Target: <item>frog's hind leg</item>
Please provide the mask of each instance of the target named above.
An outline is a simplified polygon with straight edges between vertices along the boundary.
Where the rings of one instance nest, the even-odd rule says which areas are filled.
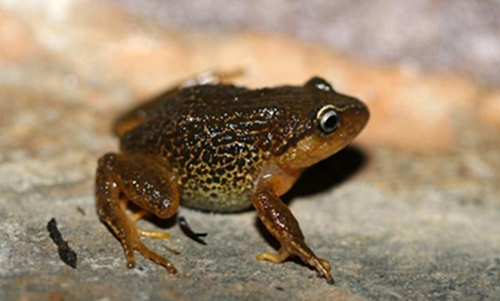
[[[159,112],[159,108],[161,104],[174,94],[177,89],[173,89],[162,94],[147,102],[140,104],[125,114],[121,115],[115,122],[113,126],[113,131],[118,137],[122,137],[126,133],[131,130],[135,128],[146,121]]]
[[[224,72],[220,71],[208,71],[202,72],[178,83],[165,92],[144,103],[142,103],[127,113],[119,117],[115,122],[113,127],[113,131],[117,136],[122,137],[127,132],[138,126],[158,113],[161,105],[166,102],[177,93],[180,89],[197,85],[205,85],[209,84],[213,85],[230,82],[234,78],[241,76],[245,72],[241,69],[236,69]]]
[[[167,170],[156,164],[147,158],[114,154],[107,154],[99,159],[96,181],[96,192],[97,212],[100,218],[112,231],[122,244],[127,261],[128,267],[132,268],[135,264],[134,251],[138,251],[145,257],[163,266],[171,273],[176,273],[175,267],[167,260],[149,249],[140,239],[141,237],[154,238],[168,238],[169,234],[161,232],[152,232],[136,229],[135,220],[144,216],[146,212],[151,212],[161,218],[169,218],[176,213],[179,203],[179,196],[176,184],[172,179]],[[126,211],[126,205],[129,201],[143,209],[137,214],[131,218]]]
[[[304,262],[310,265],[316,269],[319,276],[324,277],[331,285],[334,281],[330,273],[331,266],[327,260],[318,258],[305,242],[305,239],[297,221],[289,209],[274,192],[270,187],[264,184],[256,190],[252,198],[252,201],[260,219],[269,232],[280,242],[281,248],[275,253],[264,252],[258,255],[257,259],[280,263],[292,256],[297,256]]]

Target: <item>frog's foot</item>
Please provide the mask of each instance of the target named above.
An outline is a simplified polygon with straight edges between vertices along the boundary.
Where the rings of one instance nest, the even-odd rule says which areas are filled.
[[[334,280],[330,273],[331,266],[327,260],[318,258],[305,242],[305,240],[297,221],[289,209],[269,188],[264,187],[257,190],[252,200],[260,219],[271,234],[280,242],[281,248],[275,253],[264,252],[258,255],[257,259],[261,261],[268,261],[276,263],[281,263],[293,256],[297,256],[304,262],[315,268],[319,276],[325,278],[329,284],[333,284]]]
[[[137,251],[146,258],[147,258],[156,263],[166,268],[169,272],[173,274],[177,273],[177,270],[173,264],[169,261],[163,257],[152,251],[146,246],[141,242],[139,240],[139,242],[136,246],[135,250]],[[127,257],[128,265],[130,268],[130,263]]]
[[[137,229],[137,230],[141,237],[151,238],[156,239],[168,239],[170,238],[170,234],[160,231],[149,231]]]
[[[158,231],[148,231],[137,229],[133,221],[131,221],[122,211],[122,216],[119,211],[114,214],[115,219],[102,218],[103,220],[109,227],[121,242],[126,259],[128,268],[135,268],[135,260],[134,251],[137,251],[146,258],[151,260],[156,263],[161,265],[167,269],[171,273],[175,274],[177,271],[173,264],[169,261],[148,248],[140,239],[142,237],[160,239],[167,239],[171,236],[167,233]],[[176,252],[174,249],[172,253]]]
[[[324,277],[328,283],[333,284],[334,281],[330,273],[331,265],[326,259],[318,258],[315,256],[309,256],[311,254],[314,255],[310,249],[306,246],[307,249],[309,249],[310,253],[302,250],[298,250],[295,252],[289,252],[286,247],[281,247],[276,253],[264,252],[260,253],[257,257],[257,260],[262,261],[267,261],[275,263],[281,263],[287,260],[287,259],[296,255],[300,257],[303,261],[314,267],[317,271],[319,277]],[[300,253],[306,253],[302,256],[298,255]]]
[[[139,210],[139,211],[134,213],[128,214],[128,217],[131,221],[136,222],[141,219],[151,214],[146,210]],[[126,202],[122,202],[123,206],[122,207],[123,210],[126,210]]]
[[[159,170],[148,165],[147,159],[129,158],[123,155],[107,154],[100,159],[96,179],[96,194],[97,212],[100,218],[112,231],[121,242],[129,268],[133,268],[135,264],[134,251],[137,251],[145,257],[163,266],[171,273],[176,273],[177,271],[171,262],[152,251],[141,241],[140,237],[166,239],[170,237],[168,233],[157,231],[148,231],[137,229],[134,220],[139,219],[145,215],[144,211],[153,213],[162,218],[166,218],[175,214],[178,204],[178,193],[171,193],[172,186],[165,183],[161,176],[165,176],[169,179],[168,175],[163,174],[164,170]],[[127,201],[131,202],[144,209],[131,216],[125,211]],[[147,188],[151,189],[152,185],[157,191],[153,198]],[[137,179],[144,179],[145,183],[138,183]],[[140,166],[132,162],[141,162]]]

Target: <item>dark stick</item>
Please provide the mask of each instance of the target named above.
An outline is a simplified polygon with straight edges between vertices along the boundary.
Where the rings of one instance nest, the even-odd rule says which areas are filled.
[[[57,221],[53,218],[47,223],[47,229],[49,232],[51,238],[57,246],[60,259],[65,263],[71,267],[76,269],[77,265],[77,255],[69,246],[67,242],[63,239],[61,234],[57,227]]]
[[[195,233],[189,226],[185,218],[183,217],[179,217],[178,222],[180,228],[184,234],[195,241],[201,244],[206,245],[205,241],[200,238],[202,237],[206,237],[208,233]]]

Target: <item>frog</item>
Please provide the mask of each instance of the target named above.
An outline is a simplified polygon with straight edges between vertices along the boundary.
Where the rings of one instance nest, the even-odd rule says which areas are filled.
[[[98,159],[95,187],[97,215],[122,244],[128,268],[135,267],[135,252],[160,265],[173,274],[177,273],[175,266],[167,259],[145,245],[141,238],[169,238],[170,234],[162,231],[146,231],[136,227],[137,221],[151,214],[161,219],[175,218],[179,205],[202,211],[226,213],[239,212],[254,208],[260,221],[281,246],[276,252],[261,252],[256,259],[260,261],[282,263],[296,256],[330,284],[334,284],[329,261],[317,256],[308,245],[297,220],[281,197],[290,190],[305,169],[335,154],[353,141],[369,121],[369,111],[366,105],[358,99],[338,92],[323,78],[314,76],[301,85],[288,85],[266,88],[250,89],[232,84],[228,74],[212,72],[192,77],[133,109],[116,120],[113,130],[120,140],[120,151],[107,153]],[[131,204],[140,209],[133,211],[127,210]]]

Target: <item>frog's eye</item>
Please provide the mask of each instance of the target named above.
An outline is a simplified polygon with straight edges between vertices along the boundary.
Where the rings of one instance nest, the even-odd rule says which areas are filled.
[[[338,127],[339,123],[339,119],[338,115],[334,109],[330,106],[326,106],[319,110],[317,115],[317,119],[319,122],[319,127],[322,132],[326,134],[329,134],[335,131]]]
[[[323,78],[317,77],[312,77],[305,85],[308,87],[312,87],[319,90],[327,92],[331,92],[334,91],[334,90],[330,83],[329,83],[325,80]]]

